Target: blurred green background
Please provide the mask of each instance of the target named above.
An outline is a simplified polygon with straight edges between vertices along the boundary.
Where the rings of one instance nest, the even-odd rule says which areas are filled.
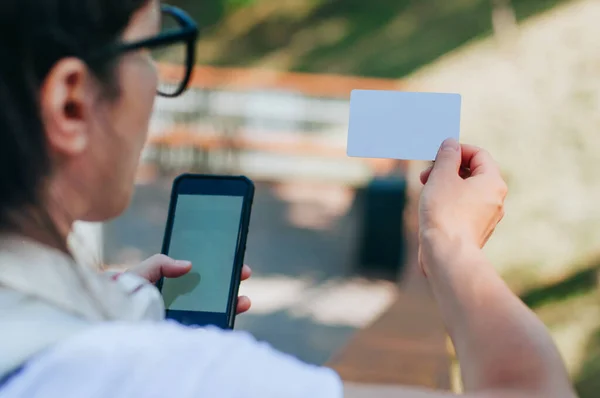
[[[491,17],[494,0],[287,0],[172,0],[172,4],[180,6],[192,13],[200,23],[203,31],[199,47],[198,61],[202,64],[237,66],[266,66],[286,70],[320,73],[329,72],[357,75],[392,78],[402,77],[472,40],[481,39],[493,33]],[[517,20],[521,21],[569,0],[513,0],[512,5]]]

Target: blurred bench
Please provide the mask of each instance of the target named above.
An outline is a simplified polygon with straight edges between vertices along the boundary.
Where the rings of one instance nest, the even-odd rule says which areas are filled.
[[[308,179],[309,180],[324,180],[330,183],[356,187],[365,185],[375,175],[384,175],[395,169],[404,167],[404,162],[387,159],[355,159],[347,157],[345,147],[313,139],[282,134],[279,139],[253,139],[246,136],[228,136],[218,135],[211,131],[201,131],[185,126],[173,126],[168,130],[149,137],[147,144],[150,153],[144,162],[146,168],[157,167],[166,170],[170,168],[177,171],[179,161],[175,162],[173,167],[168,166],[169,161],[183,152],[191,152],[188,156],[189,160],[181,165],[181,169],[193,169],[200,172],[215,173],[236,173],[246,174],[253,179],[272,181]],[[228,157],[229,167],[222,166],[218,167],[214,166],[214,157]],[[245,163],[239,159],[246,159]]]
[[[401,89],[405,84],[398,80],[324,74],[289,73],[271,70],[198,66],[194,70],[188,91],[184,96],[174,99],[158,98],[148,146],[167,153],[171,150],[194,151],[193,157],[202,166],[207,167],[211,157],[218,157],[227,151],[229,162],[236,162],[235,156],[253,157],[244,164],[261,162],[260,155],[274,160],[260,170],[250,170],[253,178],[277,179],[289,177],[326,178],[333,183],[337,177],[342,185],[361,185],[366,183],[372,175],[385,174],[399,163],[385,159],[373,160],[349,159],[345,154],[345,137],[347,125],[350,93],[355,89]],[[160,64],[159,68],[163,79],[176,79],[183,73],[179,65]],[[213,170],[213,172],[231,172],[227,170]],[[156,151],[150,149],[149,153],[156,155]]]
[[[197,120],[185,122],[177,118],[167,119],[149,138],[148,145],[156,151],[193,151],[192,157],[201,164],[209,161],[211,154],[233,152],[238,155],[255,154],[253,160],[280,157],[296,169],[282,167],[282,163],[275,162],[260,172],[256,170],[240,170],[255,179],[293,179],[304,178],[319,179],[328,178],[333,183],[363,187],[375,176],[384,176],[404,169],[407,163],[386,159],[351,159],[346,156],[344,143],[337,139],[346,130],[348,101],[352,89],[396,90],[405,88],[401,81],[329,75],[319,75],[233,68],[196,67],[191,83],[191,102],[176,102],[172,100],[159,104],[159,112],[181,112]],[[449,361],[444,330],[431,298],[403,289],[398,299],[379,320],[369,327],[357,333],[348,346],[332,359],[329,365],[336,369],[345,381],[374,384],[404,384],[449,389]],[[293,127],[284,133],[285,128],[256,135],[242,131],[249,113],[261,117],[282,112]],[[212,111],[219,113],[217,120],[231,118],[242,124],[224,134],[214,131],[206,122]],[[246,95],[253,92],[283,94],[273,102],[254,104],[248,111],[244,102],[265,99]],[[161,64],[161,74],[180,76],[180,68]],[[314,131],[302,130],[303,122],[314,123],[322,127]],[[414,270],[415,246],[406,249],[413,266],[408,270]],[[318,159],[311,172],[307,172],[308,163],[302,163],[306,159]],[[414,287],[419,284],[418,278],[407,277],[404,283]],[[294,112],[292,108],[299,104],[304,107],[301,112]],[[315,102],[308,103],[301,98],[314,98]],[[337,167],[337,174],[327,172]],[[337,135],[329,133],[331,129],[338,131]],[[287,106],[279,106],[288,100]]]

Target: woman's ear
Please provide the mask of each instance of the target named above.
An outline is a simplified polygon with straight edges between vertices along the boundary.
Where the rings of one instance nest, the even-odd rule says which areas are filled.
[[[73,58],[66,58],[58,62],[47,75],[40,92],[40,107],[47,140],[51,153],[61,157],[67,157],[79,155],[85,151],[89,143],[89,128],[91,109],[91,97],[89,80],[90,74],[86,65],[80,60]]]

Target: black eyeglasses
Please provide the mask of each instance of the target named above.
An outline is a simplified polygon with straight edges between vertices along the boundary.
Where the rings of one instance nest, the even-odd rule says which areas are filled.
[[[198,35],[198,27],[192,18],[182,10],[174,6],[164,5],[161,7],[162,13],[162,26],[161,33],[153,37],[136,42],[126,43],[121,43],[108,51],[112,53],[119,53],[141,49],[147,49],[151,52],[159,73],[159,82],[157,90],[158,95],[165,97],[177,97],[185,91],[190,81],[195,63],[195,48]]]

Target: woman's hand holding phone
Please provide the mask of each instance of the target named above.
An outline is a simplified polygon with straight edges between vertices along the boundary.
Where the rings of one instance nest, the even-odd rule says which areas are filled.
[[[132,272],[154,284],[163,277],[174,278],[180,277],[188,273],[191,269],[192,265],[189,261],[181,260],[176,260],[162,254],[157,254],[147,259],[141,263],[129,269],[128,272]],[[251,300],[245,296],[239,296],[237,303],[237,315],[246,312],[251,308]],[[251,269],[248,265],[244,265],[242,269],[241,278],[242,281],[249,279],[252,273]]]

